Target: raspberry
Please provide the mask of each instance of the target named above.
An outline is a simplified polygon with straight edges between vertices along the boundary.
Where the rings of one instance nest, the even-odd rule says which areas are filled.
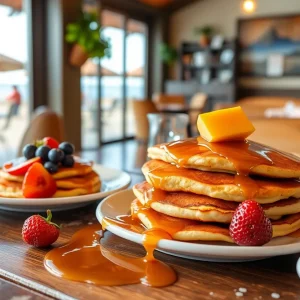
[[[259,246],[263,245],[267,243],[271,240],[273,232],[272,225],[270,219],[266,217],[263,208],[255,201],[251,200],[247,200],[240,204],[237,208],[233,216],[230,226],[230,234],[235,243],[242,246]]]

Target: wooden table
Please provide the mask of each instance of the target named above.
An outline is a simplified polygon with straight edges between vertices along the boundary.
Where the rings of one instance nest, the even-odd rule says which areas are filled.
[[[114,287],[96,286],[88,284],[69,281],[55,277],[46,271],[43,265],[43,258],[49,249],[38,249],[30,247],[23,242],[21,236],[22,223],[30,214],[0,211],[0,283],[1,293],[0,299],[15,299],[24,300],[57,298],[58,299],[143,299],[228,299],[273,299],[270,294],[278,292],[282,299],[300,299],[300,282],[295,269],[299,255],[292,255],[273,258],[255,262],[237,263],[219,263],[195,261],[179,258],[156,252],[155,256],[173,267],[178,275],[178,281],[172,286],[164,288],[149,288],[140,284]],[[97,222],[95,215],[96,203],[83,208],[65,212],[54,212],[54,220],[62,225],[61,235],[53,247],[62,245],[69,240],[74,233],[88,224]],[[97,158],[98,162],[105,161],[107,165],[117,166],[117,161],[121,162],[120,167],[131,170],[122,159],[124,148],[136,149],[133,142],[106,146],[99,152],[87,152],[84,156]],[[108,247],[139,256],[143,255],[144,251],[142,247],[106,232],[102,242]],[[143,175],[132,172],[132,184],[143,180]],[[243,297],[236,297],[239,288],[246,288],[247,290]],[[135,151],[127,151],[127,162],[132,160],[135,155]],[[112,152],[116,155],[111,159]]]

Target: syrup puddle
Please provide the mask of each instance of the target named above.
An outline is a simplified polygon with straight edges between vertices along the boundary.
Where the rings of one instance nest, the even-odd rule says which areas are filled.
[[[153,255],[154,250],[159,240],[163,238],[171,238],[166,232],[156,229],[144,231],[143,238],[143,243],[147,253],[145,257],[137,258],[130,257],[110,250],[99,243],[104,234],[104,230],[100,224],[95,224],[84,228],[74,234],[69,242],[63,246],[52,250],[46,254],[44,261],[45,268],[53,275],[70,280],[84,282],[93,284],[110,286],[140,283],[148,286],[159,287],[167,286],[173,284],[177,278],[175,271],[164,263],[155,259]],[[113,222],[109,219],[106,219],[103,226]],[[131,229],[136,230],[135,223]]]

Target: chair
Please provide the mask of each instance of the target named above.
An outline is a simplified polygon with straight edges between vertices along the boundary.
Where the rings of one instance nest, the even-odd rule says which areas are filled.
[[[185,97],[182,95],[162,94],[158,93],[153,95],[153,101],[156,105],[165,104],[176,104],[185,105]]]
[[[191,128],[192,134],[197,134],[197,119],[199,114],[203,112],[204,109],[208,98],[206,94],[202,93],[196,93],[192,98],[190,102],[189,109],[189,120]]]
[[[148,112],[149,113],[157,113],[158,111],[154,103],[150,100],[132,100],[134,117],[135,118],[136,136],[137,141],[146,142],[148,141],[149,129],[149,125],[147,117]]]
[[[25,145],[48,136],[55,138],[58,142],[62,142],[64,139],[64,129],[63,120],[61,116],[54,112],[48,109],[42,110],[36,109],[38,110],[34,112],[33,117],[25,132],[19,147],[18,154],[20,157],[22,154],[22,150]]]

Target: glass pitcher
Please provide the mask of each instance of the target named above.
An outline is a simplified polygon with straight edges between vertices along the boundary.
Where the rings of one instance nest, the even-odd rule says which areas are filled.
[[[149,123],[149,132],[148,145],[149,147],[161,143],[175,141],[187,138],[188,134],[187,129],[189,122],[189,115],[182,113],[151,113],[147,115]]]

